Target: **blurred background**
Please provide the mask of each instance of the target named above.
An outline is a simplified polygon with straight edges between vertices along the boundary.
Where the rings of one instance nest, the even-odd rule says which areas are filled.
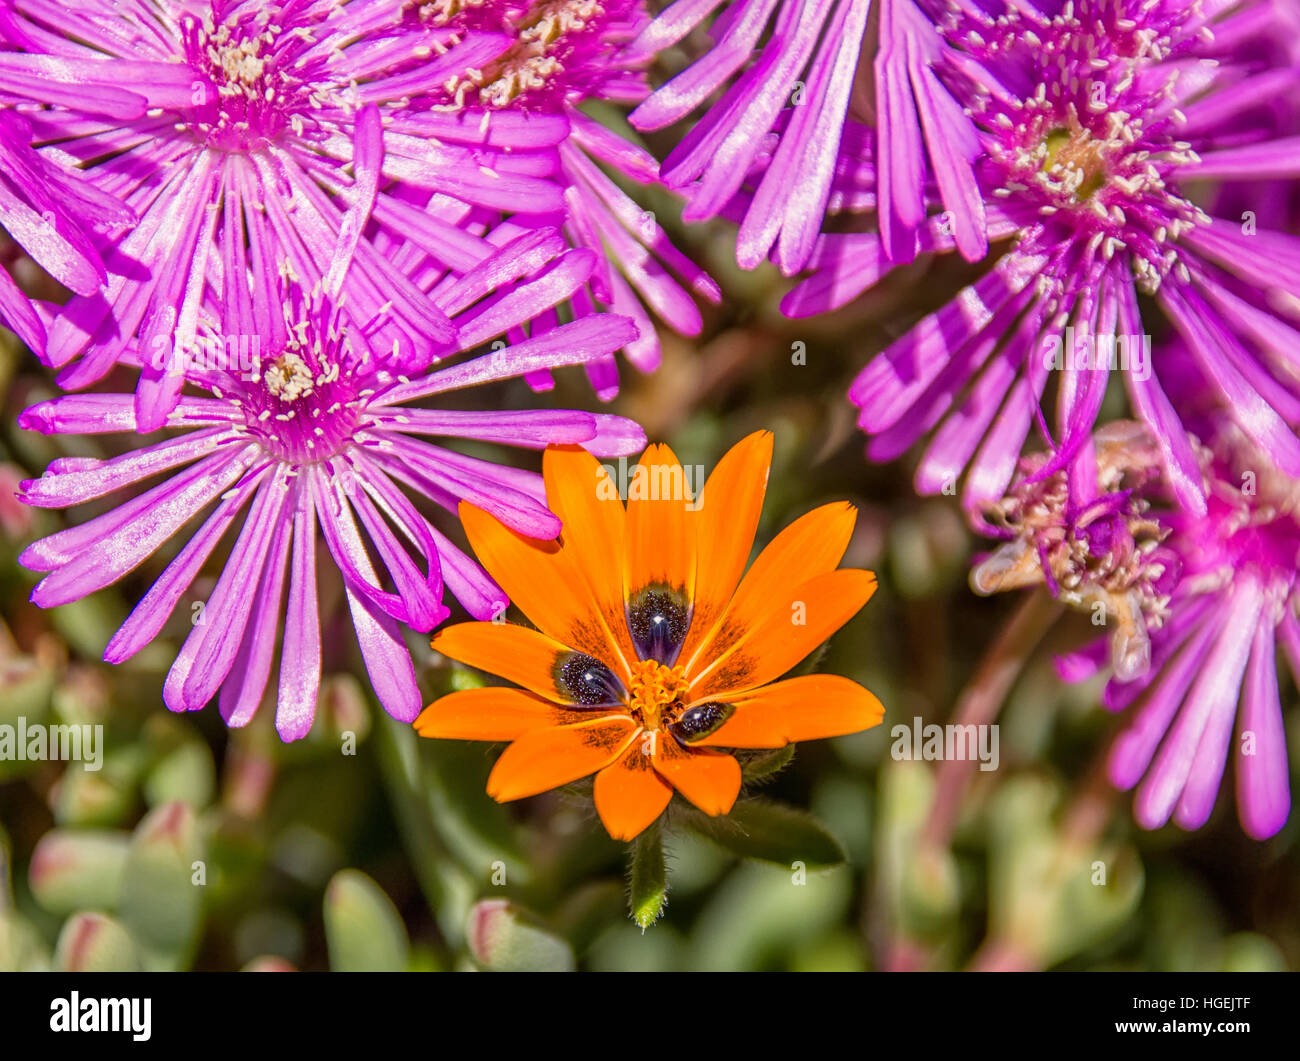
[[[1229,781],[1209,824],[1197,833],[1138,830],[1126,794],[1111,792],[1098,768],[1119,720],[1100,707],[1097,685],[1064,686],[1053,671],[1053,655],[1092,638],[1087,621],[1024,595],[980,600],[966,586],[971,557],[989,545],[969,534],[955,497],[917,498],[908,457],[886,467],[868,465],[844,390],[864,363],[921,315],[939,305],[970,275],[964,263],[924,260],[895,272],[872,293],[839,313],[809,321],[785,321],[775,307],[787,284],[773,270],[737,271],[729,225],[681,228],[673,200],[637,189],[635,195],[718,280],[727,296],[695,340],[663,332],[664,366],[649,378],[625,367],[622,393],[612,406],[707,472],[732,443],[759,427],[775,432],[775,456],[758,544],[818,503],[847,498],[860,510],[846,565],[876,570],[881,589],[814,664],[862,682],[886,704],[885,724],[865,734],[803,745],[754,765],[739,811],[761,825],[777,802],[795,809],[767,841],[755,827],[748,846],[696,832],[674,803],[664,824],[670,889],[664,918],[644,933],[627,915],[628,851],[602,830],[583,787],[498,807],[483,790],[499,746],[424,740],[384,716],[370,697],[335,573],[322,564],[321,598],[328,676],[312,736],[290,747],[278,742],[269,704],[247,729],[227,732],[214,706],[183,718],[162,707],[161,681],[189,627],[189,602],[205,599],[220,568],[220,549],[154,646],[119,668],[99,662],[106,641],[185,535],[124,581],[86,600],[44,613],[27,602],[35,577],[16,564],[24,544],[69,523],[68,514],[24,509],[12,493],[58,456],[109,456],[125,439],[36,437],[14,426],[21,409],[55,393],[48,373],[5,332],[0,350],[0,723],[102,723],[103,769],[53,762],[0,761],[0,968],[349,969],[577,968],[595,970],[1138,969],[1143,971],[1300,968],[1300,856],[1295,818],[1267,844],[1246,839],[1236,822]],[[985,660],[1006,658],[1001,632],[1014,622],[1014,682],[991,706],[1001,727],[998,769],[970,772],[936,804],[937,764],[891,758],[891,726],[947,722]],[[545,396],[517,384],[477,390],[462,400],[484,408],[597,406],[581,372],[569,370]],[[471,681],[412,634],[410,642],[428,699]],[[1293,770],[1300,757],[1297,691],[1283,678]],[[491,458],[538,469],[537,455],[493,450]],[[819,858],[794,870],[781,836]],[[1126,415],[1120,394],[1101,419]],[[104,389],[132,389],[122,377]]]

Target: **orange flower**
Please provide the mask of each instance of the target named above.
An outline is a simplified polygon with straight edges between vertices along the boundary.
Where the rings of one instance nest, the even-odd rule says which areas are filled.
[[[868,571],[838,569],[857,515],[848,503],[827,504],[782,530],[741,578],[754,540],[771,460],[772,435],[761,431],[740,442],[720,462],[695,503],[678,460],[667,446],[652,446],[642,455],[625,508],[613,483],[594,457],[578,448],[551,448],[543,455],[547,504],[561,519],[564,531],[555,543],[523,538],[474,506],[461,505],[461,519],[479,559],[536,628],[476,621],[440,629],[431,640],[436,651],[524,686],[452,692],[429,706],[414,723],[422,736],[511,742],[488,778],[488,793],[501,802],[527,797],[595,773],[594,798],[600,818],[613,838],[632,839],[659,817],[675,790],[707,815],[728,813],[741,787],[741,766],[725,749],[766,749],[859,731],[880,723],[884,709],[874,695],[846,678],[825,674],[778,680],[855,614],[875,592],[876,578]]]

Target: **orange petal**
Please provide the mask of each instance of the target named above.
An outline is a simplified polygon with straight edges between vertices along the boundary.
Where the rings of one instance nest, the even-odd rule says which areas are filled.
[[[638,742],[634,742],[621,758],[598,773],[594,785],[594,798],[597,811],[607,831],[615,840],[631,840],[657,819],[669,803],[673,789],[655,771],[650,757],[644,754]]]
[[[562,709],[551,702],[522,690],[492,687],[459,691],[443,696],[427,707],[415,720],[414,726],[419,736],[465,740],[510,741],[532,730],[580,722],[589,716],[589,712]]]
[[[760,554],[740,584],[731,602],[690,658],[682,655],[688,676],[693,676],[729,649],[771,611],[774,601],[789,598],[788,588],[836,568],[847,548],[856,519],[856,510],[845,501],[822,506],[802,516],[779,533]]]
[[[530,796],[577,780],[603,768],[619,757],[640,730],[628,716],[605,716],[577,724],[532,731],[518,738],[500,756],[489,777],[487,784],[487,793],[501,803]]]
[[[623,573],[625,565],[625,511],[616,486],[600,462],[581,447],[549,447],[543,457],[543,471],[548,505],[562,521],[561,548],[572,568],[584,579],[609,636],[626,665],[638,659],[627,628],[623,598]]]
[[[633,475],[626,514],[626,554],[624,584],[626,598],[631,599],[647,586],[662,585],[681,592],[688,602],[693,598],[696,566],[696,513],[686,506],[694,502],[685,473],[670,447],[654,444],[645,451]]]
[[[858,612],[875,591],[877,582],[873,573],[848,568],[826,572],[792,588],[775,588],[758,622],[740,634],[732,647],[691,678],[691,697],[693,702],[763,686],[786,673]]]
[[[688,660],[726,608],[740,581],[751,552],[764,498],[772,456],[773,437],[771,432],[761,431],[750,435],[731,448],[718,463],[701,492],[696,519],[698,531],[698,560],[691,627],[680,653],[681,660]]]
[[[558,542],[531,539],[515,533],[491,515],[463,502],[459,513],[475,555],[511,599],[535,626],[556,640],[605,662],[619,673],[623,661],[601,621],[584,577]]]
[[[653,763],[656,771],[689,801],[706,814],[713,816],[728,813],[734,804],[741,786],[741,768],[733,756],[711,750],[682,748],[672,736],[660,730],[656,735]]]
[[[569,648],[538,631],[514,624],[485,622],[469,622],[442,628],[435,632],[430,643],[434,650],[465,664],[505,678],[557,703],[573,702],[571,696],[556,685],[555,676],[557,661],[571,652]]]
[[[692,747],[710,746],[744,748],[777,748],[793,742],[827,738],[861,731],[878,725],[884,716],[884,708],[875,696],[856,682],[837,675],[808,675],[774,683],[733,698],[734,713],[721,727],[706,737],[692,743]]]

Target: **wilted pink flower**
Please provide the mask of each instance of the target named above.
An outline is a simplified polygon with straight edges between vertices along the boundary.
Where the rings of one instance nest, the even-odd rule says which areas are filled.
[[[1293,677],[1300,675],[1300,483],[1278,471],[1235,423],[1221,415],[1201,426],[1211,449],[1197,448],[1205,471],[1207,510],[1203,517],[1175,510],[1160,515],[1170,532],[1162,546],[1179,558],[1180,576],[1167,604],[1167,620],[1152,636],[1149,669],[1130,680],[1111,679],[1103,697],[1110,710],[1129,710],[1128,723],[1113,747],[1108,768],[1113,782],[1122,789],[1136,788],[1134,813],[1143,828],[1157,828],[1171,819],[1186,830],[1201,827],[1212,812],[1229,757],[1233,760],[1239,818],[1245,831],[1259,840],[1275,834],[1289,818],[1290,800],[1286,739],[1278,679],[1279,646],[1284,650]],[[1095,673],[1104,659],[1100,645],[1061,660],[1062,675],[1073,681]]]
[[[985,505],[976,520],[978,529],[1004,542],[972,568],[970,586],[980,595],[1042,585],[1054,598],[1076,609],[1104,619],[1111,632],[1107,642],[1107,657],[1115,674],[1125,680],[1144,676],[1150,662],[1150,633],[1162,627],[1181,568],[1178,555],[1163,544],[1170,532],[1160,510],[1152,512],[1152,497],[1160,498],[1163,484],[1159,451],[1143,424],[1116,420],[1101,427],[1071,467],[1043,477],[1041,469],[1053,463],[1051,453],[1035,453],[1021,459],[1016,478],[1003,500]]]
[[[1048,454],[1027,456],[1006,498],[983,509],[983,530],[1006,540],[972,569],[971,586],[979,593],[1044,586],[1055,598],[1105,623],[1107,636],[1058,659],[1058,671],[1069,682],[1109,673],[1103,699],[1110,710],[1130,713],[1109,755],[1109,775],[1119,789],[1137,788],[1134,813],[1143,828],[1157,828],[1171,819],[1189,830],[1203,825],[1213,809],[1230,751],[1234,751],[1239,817],[1247,833],[1262,840],[1285,824],[1290,806],[1286,743],[1278,684],[1278,642],[1284,647],[1293,674],[1300,676],[1300,482],[1279,473],[1230,418],[1193,397],[1185,405],[1190,425],[1211,444],[1191,439],[1208,505],[1204,517],[1175,505],[1159,452],[1148,427],[1122,420],[1100,427],[1068,471],[1037,480]]]

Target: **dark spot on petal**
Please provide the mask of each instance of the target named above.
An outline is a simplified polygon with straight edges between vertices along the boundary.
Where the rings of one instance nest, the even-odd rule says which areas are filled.
[[[582,727],[580,734],[583,746],[612,752],[626,742],[629,734],[630,719],[619,719],[604,723],[599,723]]]
[[[692,707],[685,711],[676,722],[669,726],[670,731],[677,740],[687,744],[704,738],[719,729],[734,712],[735,708],[730,703],[710,702]]]
[[[651,586],[639,592],[627,605],[627,626],[641,659],[654,659],[668,666],[673,665],[690,625],[690,608],[682,591],[663,586]]]
[[[602,646],[608,646],[607,635],[603,632],[600,622],[594,618],[587,620],[575,620],[571,623],[565,636],[559,639],[567,645],[573,646],[577,649],[589,653],[600,653]]]
[[[712,657],[716,659],[720,657],[737,644],[748,630],[748,626],[739,622],[732,616],[724,620],[720,628],[713,633],[709,641],[709,650]]]
[[[625,697],[622,685],[608,667],[592,656],[572,651],[558,657],[552,674],[557,691],[575,704],[589,707],[618,704]]]
[[[747,688],[753,684],[752,679],[758,668],[758,659],[744,654],[743,650],[737,650],[709,669],[707,682],[701,685],[696,691],[699,695],[724,694],[728,691]]]

